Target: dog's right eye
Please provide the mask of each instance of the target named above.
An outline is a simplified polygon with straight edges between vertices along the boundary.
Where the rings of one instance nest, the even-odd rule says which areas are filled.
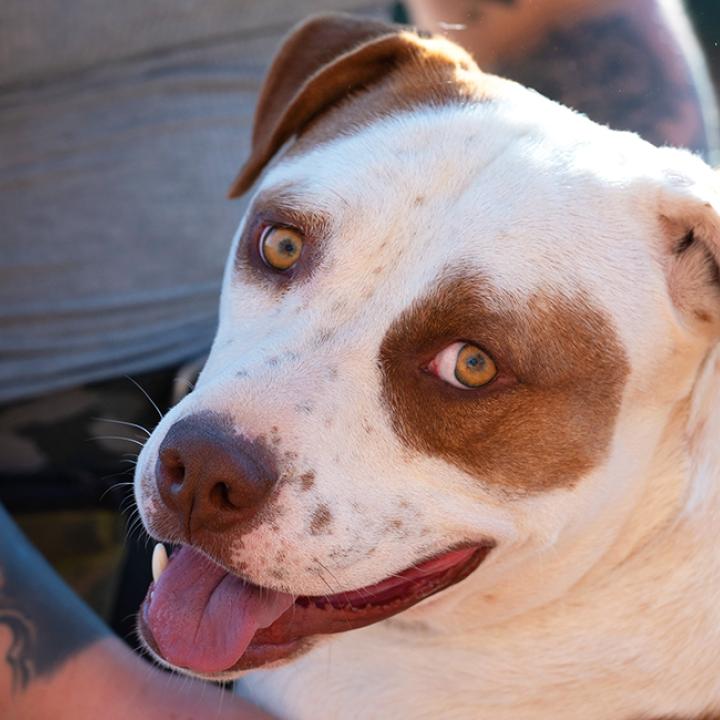
[[[464,342],[454,342],[436,355],[428,366],[428,370],[444,381],[456,387],[464,389],[475,389],[489,384],[497,375],[497,369],[494,361],[486,352],[476,345]]]
[[[301,234],[295,230],[287,227],[271,225],[264,229],[260,236],[258,247],[260,255],[266,266],[278,271],[286,271],[293,267],[299,260],[303,249],[303,239]]]

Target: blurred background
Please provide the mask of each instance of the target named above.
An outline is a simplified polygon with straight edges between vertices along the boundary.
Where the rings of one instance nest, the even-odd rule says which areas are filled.
[[[706,54],[709,66],[716,88],[720,82],[720,4],[714,0],[688,0],[687,7]]]

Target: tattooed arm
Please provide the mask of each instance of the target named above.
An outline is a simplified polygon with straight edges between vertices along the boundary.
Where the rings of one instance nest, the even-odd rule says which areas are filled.
[[[654,143],[689,147],[713,160],[717,145],[716,108],[708,73],[697,42],[679,0],[473,0],[409,0],[416,24],[446,34],[470,50],[482,68],[510,77],[584,113],[596,121],[618,129],[631,129]]]
[[[120,642],[62,582],[28,543],[0,505],[0,717],[4,720],[50,719],[57,720],[128,720],[132,718],[163,720],[173,717],[184,720],[212,719],[217,720],[269,720],[267,716],[236,697],[209,686],[166,674],[142,661]]]

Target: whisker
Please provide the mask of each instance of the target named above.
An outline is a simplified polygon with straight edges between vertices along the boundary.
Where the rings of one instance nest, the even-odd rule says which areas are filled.
[[[193,391],[195,387],[195,383],[187,379],[181,378],[175,381],[177,385],[181,385],[181,384],[185,386],[185,388],[191,392]]]
[[[330,591],[330,595],[336,594],[331,586],[327,582],[322,573],[318,571],[318,576]],[[345,622],[348,624],[348,629],[352,629],[352,625],[344,609],[340,608],[334,608],[342,613],[343,613]],[[317,558],[313,558],[315,562],[329,572],[330,572]],[[332,604],[329,600],[329,595],[323,595],[324,599],[332,606]]]
[[[88,438],[87,441],[108,440],[126,441],[127,442],[133,443],[141,447],[144,447],[144,443],[139,441],[132,438],[125,437],[121,436],[93,436],[95,437]]]
[[[125,508],[122,512],[124,513],[128,513],[126,516],[126,521],[128,529],[132,529],[135,524],[139,518],[139,513],[136,506],[133,505]]]
[[[134,483],[130,482],[117,482],[119,483],[114,483],[105,490],[100,497],[99,500],[102,501],[108,492],[122,486],[131,485]],[[103,476],[100,481],[106,481],[118,476],[125,475],[132,471],[131,467],[118,472]]]
[[[132,508],[132,512],[128,516],[126,520],[128,532],[131,532],[135,526],[140,516],[136,513],[136,508]]]
[[[151,435],[151,431],[143,426],[137,423],[106,418],[98,417],[94,417],[93,420],[118,424],[135,428],[145,433],[148,437]]]
[[[325,571],[329,573],[332,578],[337,584],[339,586],[340,584],[336,576],[323,564],[315,557],[315,562],[321,566]],[[365,590],[359,589],[358,591],[363,593],[366,598],[370,597]],[[337,594],[334,590],[331,594]]]
[[[152,399],[142,386],[135,380],[131,377],[126,375],[125,377],[137,387],[143,394],[158,414],[161,421],[164,416],[156,403]]]
[[[120,508],[121,512],[125,512],[132,509],[138,509],[132,507],[132,502],[133,504],[134,499],[132,495],[128,495],[121,501]],[[125,507],[122,506],[125,505]]]
[[[132,468],[125,468],[125,469],[109,474],[105,475],[100,478],[101,481],[106,481],[118,476],[126,475],[132,472]],[[117,484],[131,484],[129,483],[121,483],[121,482]]]
[[[314,561],[324,570],[329,573],[334,581],[339,584],[336,577],[333,574],[319,559],[315,558],[314,557]],[[319,572],[319,576],[330,590],[330,594],[335,594],[337,591],[330,587]]]
[[[141,517],[139,515],[133,519],[132,525],[128,531],[127,535],[129,539],[139,541],[143,539],[142,535],[144,528]]]
[[[131,480],[130,482],[121,482],[115,483],[108,487],[101,495],[99,499],[100,503],[104,499],[107,494],[121,487],[130,486],[134,484]],[[116,473],[115,475],[122,474],[120,473]],[[122,472],[127,473],[127,470]],[[112,475],[108,477],[113,477]]]
[[[318,569],[317,575],[325,585],[331,593],[327,594],[321,596],[327,600],[329,596],[335,594],[333,589],[326,580],[320,571]],[[315,558],[315,562],[322,567],[325,567]]]

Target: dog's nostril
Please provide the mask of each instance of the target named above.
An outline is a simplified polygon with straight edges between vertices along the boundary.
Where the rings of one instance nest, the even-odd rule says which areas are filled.
[[[185,479],[186,472],[186,468],[178,452],[174,450],[165,450],[160,455],[159,470],[163,480],[170,485],[182,485]]]
[[[230,497],[230,489],[226,483],[222,482],[217,482],[212,488],[210,492],[210,499],[212,504],[219,508],[228,508],[232,509],[234,506]]]

